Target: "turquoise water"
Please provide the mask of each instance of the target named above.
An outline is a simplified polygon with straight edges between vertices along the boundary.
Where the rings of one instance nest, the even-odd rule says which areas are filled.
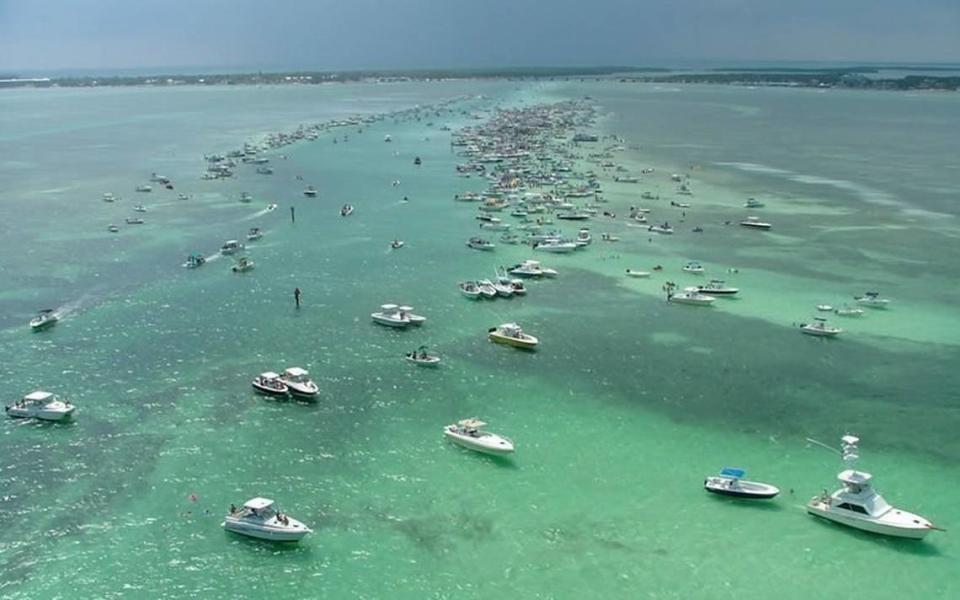
[[[848,430],[863,437],[863,463],[891,503],[918,512],[952,531],[960,521],[957,422],[958,315],[951,294],[956,278],[959,99],[953,96],[612,84],[457,82],[291,88],[20,90],[0,94],[0,240],[0,350],[9,401],[39,386],[71,396],[79,407],[75,422],[66,426],[2,421],[0,486],[0,589],[5,597],[481,597],[768,597],[772,582],[784,598],[841,597],[851,590],[878,598],[958,596],[955,532],[935,533],[920,544],[873,537],[812,520],[801,508],[808,497],[833,484],[839,461],[804,441],[808,436],[831,443]],[[455,288],[462,279],[491,276],[495,266],[531,257],[529,248],[499,246],[492,255],[463,247],[477,230],[471,206],[451,201],[454,194],[484,189],[482,180],[457,178],[445,123],[457,129],[497,105],[551,101],[591,95],[601,115],[597,128],[626,138],[616,164],[657,167],[640,185],[616,184],[604,174],[608,209],[622,216],[644,190],[662,194],[653,214],[678,224],[677,236],[653,239],[619,219],[589,224],[622,239],[569,256],[538,257],[561,272],[558,279],[531,283],[528,297],[471,304]],[[225,151],[268,132],[355,114],[378,114],[457,98],[452,110],[411,119],[385,118],[334,146],[331,134],[277,151],[272,177],[242,169],[233,181],[200,182],[204,153]],[[297,547],[279,547],[229,536],[219,526],[228,504],[266,494],[316,531]],[[891,309],[840,323],[848,332],[835,342],[808,338],[792,328],[822,302],[838,303],[874,287],[895,301]],[[690,258],[742,288],[742,297],[706,310],[664,303],[662,280],[692,283],[679,269]],[[785,491],[777,501],[758,506],[719,500],[701,491],[702,477],[725,464],[738,464]],[[441,427],[467,415],[481,417],[518,444],[516,459],[498,462],[444,444]],[[253,394],[248,381],[258,372],[297,364],[310,369],[323,390],[317,403],[275,402]],[[191,271],[178,266],[193,250],[209,255],[253,225],[267,233],[249,249],[257,269],[235,276],[223,258]],[[429,318],[421,330],[393,331],[373,326],[368,314],[383,302],[410,303]],[[515,319],[543,341],[536,354],[488,344],[487,327]],[[742,217],[748,196],[762,198],[775,229],[768,235],[722,224]],[[671,172],[690,173],[694,192],[686,218],[668,205]],[[34,309],[67,306],[68,317],[47,332],[32,335],[25,324]],[[425,342],[445,357],[439,370],[416,369],[401,356]],[[108,235],[105,224],[122,221],[136,201],[147,205],[146,224]],[[153,170],[174,178],[176,192],[133,193]],[[651,280],[626,279],[624,268],[666,268]],[[293,308],[292,288],[304,290],[304,308]],[[303,198],[304,183],[316,184],[320,198]],[[99,200],[105,190],[124,196],[114,205]],[[345,202],[357,208],[348,220],[337,215]],[[407,247],[391,252],[388,241],[400,237]],[[255,195],[251,205],[236,201],[243,190]]]

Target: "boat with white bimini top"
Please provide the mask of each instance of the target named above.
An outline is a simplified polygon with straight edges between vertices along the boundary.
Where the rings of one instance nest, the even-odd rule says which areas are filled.
[[[504,323],[497,327],[490,328],[488,332],[489,339],[494,342],[511,346],[523,349],[535,349],[539,343],[539,339],[524,332],[518,324],[514,323]]]
[[[267,395],[276,396],[286,396],[289,391],[288,386],[282,381],[277,373],[273,372],[263,372],[252,381],[252,386],[259,392]]]
[[[871,308],[886,308],[889,306],[890,300],[882,297],[876,292],[869,291],[861,296],[855,296],[854,299],[858,304]]]
[[[522,277],[536,277],[534,278],[545,277],[552,278],[557,276],[558,272],[554,269],[542,267],[540,261],[532,260],[526,260],[521,263],[515,265],[509,269],[509,274]]]
[[[461,420],[444,428],[444,437],[465,448],[486,454],[502,456],[513,453],[515,449],[513,442],[507,438],[481,429],[486,423],[475,418]]]
[[[744,220],[740,222],[740,225],[746,227],[754,229],[764,230],[768,230],[772,228],[771,224],[767,222],[760,221],[758,217],[754,216],[747,216]]]
[[[826,319],[822,317],[814,317],[813,323],[802,323],[800,326],[802,333],[809,335],[821,337],[835,337],[844,331],[841,328],[828,325]]]
[[[220,250],[220,254],[225,255],[230,255],[235,254],[245,247],[236,240],[228,240],[221,246]]]
[[[414,307],[406,305],[402,305],[397,308],[401,315],[406,317],[409,321],[411,325],[418,326],[422,325],[426,321],[426,317],[412,313]]]
[[[255,262],[247,257],[240,257],[237,261],[231,268],[232,272],[239,273],[247,272],[251,270],[255,267]]]
[[[258,497],[249,500],[239,509],[231,505],[230,513],[225,516],[222,526],[225,530],[235,533],[264,540],[280,542],[296,542],[313,531],[301,522],[288,516],[273,508],[274,500]]]
[[[389,327],[404,328],[411,324],[409,316],[399,310],[399,306],[395,304],[384,304],[378,312],[371,313],[371,317],[375,323]]]
[[[871,486],[872,474],[854,469],[858,457],[858,437],[846,434],[842,439],[842,448],[841,453],[844,463],[850,467],[837,474],[842,487],[830,495],[825,489],[822,494],[814,497],[807,503],[806,509],[809,514],[833,521],[839,524],[877,534],[912,539],[923,539],[931,530],[941,530],[924,517],[893,507],[878,493]]]
[[[305,369],[298,367],[288,367],[284,372],[280,379],[288,388],[290,394],[296,397],[307,398],[314,398],[318,394],[319,389],[316,383],[309,378],[309,372]]]
[[[776,487],[769,484],[744,480],[745,470],[738,468],[724,467],[718,476],[708,476],[704,482],[704,489],[708,492],[720,495],[751,499],[771,499],[778,495],[780,490]]]
[[[260,239],[263,237],[263,233],[261,229],[257,227],[253,227],[248,230],[247,237],[247,241],[255,241]]]
[[[54,309],[45,309],[38,312],[38,314],[30,320],[29,324],[33,332],[34,331],[39,331],[54,325],[59,321],[59,316]]]
[[[60,421],[70,418],[75,410],[75,406],[70,402],[59,397],[49,392],[39,390],[30,393],[12,405],[6,406],[5,410],[8,416],[18,418],[32,418],[50,421]]]

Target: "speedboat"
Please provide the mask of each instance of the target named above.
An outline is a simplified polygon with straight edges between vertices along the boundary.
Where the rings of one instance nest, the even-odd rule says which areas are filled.
[[[249,500],[239,509],[231,505],[231,510],[225,517],[222,525],[224,529],[238,534],[269,541],[286,542],[296,542],[313,531],[298,520],[289,517],[273,508],[274,501],[270,499],[257,497]]]
[[[240,196],[239,201],[245,203],[249,203],[253,201],[253,195],[248,192],[242,192]]]
[[[590,219],[590,215],[584,212],[577,211],[575,212],[562,212],[557,214],[556,217],[557,219],[566,220],[573,220],[578,221]]]
[[[744,206],[747,208],[761,208],[765,206],[764,203],[754,198],[748,198]]]
[[[384,304],[378,312],[371,313],[371,317],[375,323],[391,327],[400,328],[406,328],[411,322],[409,316],[401,312],[397,304]]]
[[[742,479],[745,474],[744,469],[724,467],[718,476],[708,476],[704,482],[704,489],[711,493],[739,498],[756,499],[770,499],[779,494],[779,488],[766,483],[747,481]]]
[[[497,295],[497,290],[489,280],[481,280],[477,282],[478,290],[482,297],[489,299],[494,299]]]
[[[418,349],[405,355],[406,360],[419,366],[429,366],[431,367],[438,366],[442,359],[438,355],[427,353],[427,346],[420,346]]]
[[[843,332],[841,328],[835,327],[828,325],[825,318],[819,317],[815,317],[813,323],[804,323],[799,326],[803,334],[821,337],[834,337]]]
[[[540,342],[537,338],[522,331],[519,325],[515,323],[504,323],[497,327],[489,329],[489,339],[494,342],[511,346],[523,349],[535,349]]]
[[[142,192],[147,193],[152,191],[152,186],[148,185],[140,185],[135,188],[136,193],[137,192]]]
[[[541,262],[534,260],[526,260],[514,266],[509,270],[509,274],[524,277],[557,277],[557,270],[542,267]]]
[[[128,224],[144,224],[145,220],[139,217],[129,217],[124,220]]]
[[[291,367],[286,369],[280,379],[288,388],[290,394],[296,397],[307,398],[313,398],[318,394],[319,389],[316,383],[309,378],[309,372],[303,368],[297,367]]]
[[[715,297],[701,293],[694,287],[690,287],[679,293],[672,293],[668,294],[668,301],[675,303],[686,304],[700,306],[710,306],[715,301]]]
[[[890,506],[871,486],[872,474],[850,468],[844,470],[837,475],[842,487],[830,495],[825,489],[822,494],[814,497],[807,503],[806,509],[809,514],[833,521],[839,524],[873,533],[902,538],[923,539],[931,530],[940,530],[924,517]],[[858,437],[846,434],[842,439],[842,454],[844,462],[852,466],[859,457],[857,451]]]
[[[475,300],[480,298],[481,294],[478,284],[474,281],[466,281],[458,284],[462,294],[469,299]]]
[[[486,424],[478,419],[472,418],[458,421],[456,424],[452,424],[445,427],[443,432],[445,437],[455,443],[465,448],[486,454],[497,455],[506,455],[514,452],[514,445],[512,441],[502,436],[481,430]]]
[[[274,173],[274,171],[272,167],[266,166],[261,166],[256,169],[256,173],[265,175],[269,175]]]
[[[397,309],[401,315],[406,317],[411,325],[420,326],[426,321],[426,317],[412,313],[413,307],[405,305],[401,305]]]
[[[304,189],[303,194],[308,197],[313,197],[317,196],[317,190],[312,186],[308,186]]]
[[[268,211],[272,211],[276,209],[278,205],[275,203],[271,203],[267,205],[266,210]]]
[[[533,246],[533,249],[536,250],[553,253],[568,253],[577,249],[577,244],[573,242],[566,242],[555,239],[540,242]]]
[[[262,229],[255,227],[249,229],[247,235],[247,241],[255,241],[261,239],[263,235]]]
[[[183,265],[183,267],[192,269],[203,265],[206,261],[205,257],[200,254],[190,254]]]
[[[592,242],[592,237],[588,228],[581,228],[578,232],[577,238],[573,241],[580,247],[584,247]]]
[[[690,261],[681,269],[685,272],[695,274],[703,274],[705,270],[703,266],[699,262],[695,261]]]
[[[286,396],[289,391],[288,386],[282,381],[277,373],[271,372],[263,372],[252,381],[252,386],[259,392],[267,395],[276,396]]]
[[[384,142],[388,143],[392,142],[392,139],[391,135],[387,134],[384,137]]]
[[[485,230],[492,231],[506,231],[511,228],[511,224],[507,223],[499,222],[480,222],[480,228]]]
[[[104,202],[113,202],[118,198],[111,192],[105,192],[102,197]]]
[[[115,225],[116,224],[112,224],[108,226],[108,231],[112,233],[118,233],[120,230],[119,226]]]
[[[59,316],[54,309],[45,309],[38,312],[38,314],[30,320],[29,325],[33,331],[38,331],[54,325],[59,321]]]
[[[231,268],[232,271],[236,273],[240,273],[249,271],[253,269],[255,265],[254,261],[246,257],[240,257],[237,261]]]
[[[391,242],[390,247],[393,249],[398,249],[402,248],[405,244],[403,241],[396,239]]]
[[[344,217],[351,215],[354,211],[354,207],[348,204],[343,206],[340,210],[340,215]]]
[[[736,294],[739,292],[739,288],[727,286],[723,280],[713,279],[705,285],[697,286],[697,291],[715,296],[731,296]]]
[[[479,237],[471,237],[467,242],[467,246],[474,249],[483,250],[489,251],[495,249],[495,244],[487,240],[485,240]]]
[[[648,227],[648,231],[652,233],[664,234],[669,235],[674,233],[673,227],[670,227],[668,223],[665,223],[661,225],[653,225]]]
[[[650,277],[651,273],[650,272],[635,270],[628,268],[626,271],[626,276],[634,278],[646,278]]]
[[[860,305],[872,308],[887,308],[891,300],[880,297],[879,292],[867,292],[863,295],[854,297],[855,301]]]
[[[763,230],[767,230],[771,229],[772,225],[766,222],[760,221],[758,217],[753,216],[749,216],[739,223],[741,224],[739,225],[750,228]]]
[[[816,307],[818,311],[823,312],[831,312],[835,309],[832,305],[826,304],[818,304]]]
[[[238,252],[245,247],[236,240],[228,240],[221,246],[220,250],[220,254],[225,255],[230,255],[234,254]]]
[[[75,410],[75,405],[49,392],[37,390],[31,393],[12,405],[5,407],[6,412],[10,417],[21,418],[33,418],[50,421],[60,421],[70,418]]]
[[[844,305],[835,309],[835,314],[839,316],[856,317],[862,316],[865,312],[862,308],[846,305]]]
[[[132,209],[136,212],[143,213],[147,212],[147,209],[142,205],[137,205]]]
[[[181,200],[188,200],[189,198],[188,194],[180,193],[178,195],[178,199]]]
[[[486,285],[492,286],[496,292],[498,296],[505,297],[513,297],[513,286],[508,282],[503,282],[498,279],[494,281],[486,280],[482,280],[478,282],[481,286]]]

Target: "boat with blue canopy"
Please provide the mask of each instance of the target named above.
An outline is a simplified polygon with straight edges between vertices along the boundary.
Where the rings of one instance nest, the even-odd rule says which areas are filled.
[[[771,499],[778,495],[780,490],[776,487],[766,483],[749,481],[742,479],[746,474],[745,469],[733,467],[723,467],[719,475],[707,477],[704,482],[704,490],[715,494],[740,498],[755,499]]]

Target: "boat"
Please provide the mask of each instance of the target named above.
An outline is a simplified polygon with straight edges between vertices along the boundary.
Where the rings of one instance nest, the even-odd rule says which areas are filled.
[[[701,293],[696,287],[690,287],[679,293],[668,292],[667,298],[669,302],[699,306],[710,306],[717,299],[713,296]]]
[[[413,164],[416,166],[420,166],[422,163],[422,161],[420,157],[418,156],[416,156]]]
[[[256,169],[256,173],[266,175],[270,175],[274,173],[274,169],[272,167],[266,166],[261,166]]]
[[[289,392],[292,396],[304,398],[313,398],[317,396],[319,389],[316,383],[309,378],[309,372],[303,368],[297,367],[288,367],[284,372],[280,379],[288,388]]]
[[[29,325],[33,331],[39,331],[55,325],[59,320],[59,316],[54,309],[45,309],[38,312],[38,314],[30,320]]]
[[[835,314],[839,316],[854,317],[858,317],[863,315],[865,311],[861,308],[847,305],[844,305],[835,309]]]
[[[771,229],[772,225],[766,222],[760,221],[758,217],[753,216],[749,216],[739,223],[741,224],[739,225],[750,228],[763,230],[767,230]]]
[[[685,272],[695,274],[703,274],[705,270],[703,266],[699,262],[695,261],[690,261],[681,269]]]
[[[845,434],[842,438],[842,455],[844,463],[850,467],[839,473],[837,477],[841,484],[841,488],[830,494],[825,490],[819,495],[813,497],[806,505],[806,509],[809,514],[835,522],[842,525],[877,534],[895,537],[921,540],[932,531],[940,529],[924,517],[890,506],[883,497],[871,487],[872,475],[854,468],[858,455],[859,437]]]
[[[133,209],[134,211],[139,213],[143,213],[147,212],[147,209],[142,205],[136,205]]]
[[[340,210],[340,214],[343,218],[344,217],[351,215],[354,211],[354,207],[348,204],[343,206]]]
[[[248,192],[242,192],[239,199],[241,203],[249,203],[253,201],[253,195]]]
[[[313,186],[308,186],[304,189],[303,194],[307,197],[316,197],[318,192],[317,191]]]
[[[13,404],[4,408],[9,417],[20,418],[32,418],[50,421],[62,421],[70,418],[75,411],[75,407],[72,403],[46,391],[37,390],[28,394]]]
[[[573,212],[563,212],[556,214],[556,218],[562,220],[569,220],[580,221],[589,219],[590,215],[584,212],[578,211]]]
[[[528,292],[522,279],[510,277],[505,269],[500,267],[495,270],[496,276],[496,284],[509,288],[511,295],[524,295]],[[500,288],[497,288],[498,292]]]
[[[444,428],[444,437],[465,448],[486,454],[501,456],[514,453],[514,445],[512,441],[502,436],[480,429],[487,424],[475,418],[461,420]]]
[[[802,323],[800,326],[802,333],[809,335],[821,337],[835,337],[844,331],[840,328],[828,325],[825,318],[819,317],[814,317],[814,321],[811,323]]]
[[[412,313],[413,307],[406,305],[402,305],[398,307],[399,315],[406,317],[411,325],[420,326],[426,321],[426,317]]]
[[[288,386],[282,381],[277,373],[271,372],[263,372],[251,382],[254,389],[263,394],[274,396],[286,396],[289,391]]]
[[[495,249],[495,244],[487,240],[485,240],[479,237],[471,237],[466,244],[469,247],[473,249],[489,251]]]
[[[255,265],[254,261],[246,257],[240,257],[237,261],[231,268],[232,271],[236,273],[240,273],[249,271],[253,269]]]
[[[769,484],[744,480],[745,470],[738,468],[724,467],[718,476],[708,476],[704,481],[704,489],[708,492],[720,495],[750,499],[771,499],[778,495],[780,490],[776,487]]]
[[[152,191],[152,186],[148,185],[138,185],[135,189],[136,192],[139,192],[148,193]]]
[[[631,269],[627,267],[626,272],[626,276],[634,278],[646,278],[650,277],[651,273],[649,272]]]
[[[378,312],[371,313],[371,317],[375,323],[391,327],[400,328],[404,328],[411,324],[408,316],[400,311],[398,305],[394,304],[384,304]]]
[[[137,217],[129,217],[124,220],[128,224],[144,224],[144,219]]]
[[[727,286],[724,281],[717,279],[713,279],[705,285],[695,286],[698,292],[714,296],[731,296],[736,294],[739,292],[739,288]]]
[[[235,254],[245,247],[236,240],[228,240],[221,246],[220,250],[220,254],[225,255],[230,255]]]
[[[390,247],[393,249],[398,249],[402,248],[405,244],[406,243],[400,240],[396,239],[391,242]]]
[[[120,230],[119,226],[115,225],[116,224],[112,224],[108,226],[108,231],[112,233],[118,233]]]
[[[178,199],[181,200],[188,200],[189,198],[188,194],[180,193],[178,195]]]
[[[492,231],[508,231],[512,227],[510,223],[494,222],[480,222],[480,228],[485,230]]]
[[[491,285],[495,290],[498,296],[503,297],[512,297],[514,292],[513,287],[509,282],[504,282],[499,279],[493,281],[487,280],[481,280],[479,285]]]
[[[271,203],[267,205],[266,210],[268,211],[272,211],[276,209],[278,205],[275,203]]]
[[[118,199],[117,198],[112,192],[105,192],[102,197],[103,201],[111,203]]]
[[[764,203],[754,198],[748,198],[744,205],[745,208],[762,208],[766,205]]]
[[[665,223],[661,225],[653,225],[648,227],[648,231],[652,233],[664,234],[669,235],[674,233],[674,228],[670,227],[668,223]]]
[[[854,299],[858,304],[871,308],[887,308],[890,302],[888,299],[880,297],[879,292],[867,292],[861,296],[855,296]]]
[[[392,138],[390,134],[386,134],[384,137],[384,142],[388,143],[392,142]]]
[[[558,273],[556,270],[549,268],[544,268],[539,261],[533,260],[526,260],[509,269],[509,274],[522,277],[556,277]]]
[[[521,239],[519,235],[512,233],[507,232],[502,234],[499,240],[502,243],[511,245],[515,245],[520,243]]]
[[[201,266],[206,263],[206,258],[200,254],[196,253],[188,256],[186,260],[182,267],[194,269]]]
[[[476,300],[480,298],[481,294],[478,284],[474,281],[466,281],[458,284],[462,294],[469,299]]]
[[[427,353],[427,346],[420,346],[418,349],[405,355],[406,360],[419,366],[429,366],[431,367],[438,366],[442,359],[437,355]]]
[[[497,290],[489,280],[481,280],[477,282],[478,291],[483,298],[490,299],[494,299],[497,295]]]
[[[574,242],[580,247],[584,247],[592,243],[592,237],[588,228],[581,228],[578,232],[577,237]]]
[[[488,332],[489,339],[494,342],[511,346],[523,349],[533,349],[537,347],[540,342],[537,338],[522,331],[519,325],[515,323],[504,323],[497,327],[490,328]]]
[[[568,253],[577,249],[577,244],[573,242],[566,242],[555,239],[545,241],[534,244],[533,249],[546,252],[557,253]]]
[[[601,240],[604,241],[610,242],[614,242],[621,241],[619,237],[612,234],[606,233],[602,233],[601,236]]]
[[[637,212],[628,218],[637,223],[643,224],[647,224],[648,220],[646,216],[641,212]]]
[[[260,239],[263,237],[263,233],[261,229],[257,227],[253,227],[248,230],[247,237],[247,241],[255,241]]]
[[[274,500],[259,497],[248,500],[239,510],[231,505],[230,513],[225,516],[222,526],[225,530],[242,535],[264,540],[280,542],[297,542],[313,531],[301,522],[273,509]]]

